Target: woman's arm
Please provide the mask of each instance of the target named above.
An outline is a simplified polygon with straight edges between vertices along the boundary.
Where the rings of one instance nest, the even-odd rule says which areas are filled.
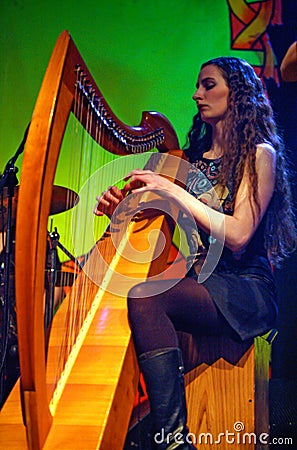
[[[282,61],[280,68],[281,75],[283,80],[286,82],[293,82],[297,81],[297,41],[295,41],[288,49]]]
[[[256,206],[251,198],[254,209],[254,217],[248,194],[248,175],[246,169],[236,197],[233,216],[226,216],[226,246],[235,252],[244,250],[254,234],[267,209],[269,203],[273,194],[275,182],[275,150],[269,145],[263,144],[258,146],[256,156],[256,169],[258,177],[258,196],[261,214],[258,213]]]
[[[275,180],[275,153],[273,148],[267,144],[258,145],[256,156],[256,169],[258,177],[258,195],[261,211],[260,215],[254,205],[254,217],[248,193],[248,175],[246,169],[238,190],[235,202],[233,216],[228,216],[207,206],[193,196],[178,185],[174,184],[165,178],[155,173],[149,171],[137,170],[132,171],[126,178],[130,178],[130,182],[126,185],[126,189],[139,192],[144,192],[148,190],[161,190],[163,194],[171,198],[180,203],[182,207],[188,210],[193,216],[198,226],[206,232],[222,242],[233,252],[242,252],[251,239],[261,220],[267,208],[273,193]],[[136,182],[139,186],[139,182],[143,183],[145,186],[135,189]]]

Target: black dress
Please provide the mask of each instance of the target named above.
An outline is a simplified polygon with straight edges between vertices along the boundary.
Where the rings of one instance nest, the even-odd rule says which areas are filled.
[[[264,333],[274,326],[277,314],[277,305],[275,283],[272,269],[268,259],[264,244],[265,215],[251,241],[243,253],[235,254],[221,244],[216,243],[210,236],[198,229],[198,236],[191,234],[189,245],[191,246],[195,240],[196,258],[189,258],[189,269],[187,276],[193,278],[202,283],[209,292],[217,307],[240,339],[245,340]],[[232,179],[223,192],[218,183],[218,178],[220,167],[220,159],[210,160],[212,159],[203,158],[193,165],[188,175],[187,190],[209,206],[222,211],[225,214],[232,215],[233,193]],[[201,266],[206,263],[202,268],[201,273]]]

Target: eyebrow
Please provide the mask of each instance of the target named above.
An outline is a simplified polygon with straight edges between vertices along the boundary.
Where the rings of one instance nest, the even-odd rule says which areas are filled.
[[[201,81],[201,83],[204,83],[208,81],[215,81],[215,78],[213,77],[208,76],[208,77],[203,78]],[[198,88],[200,83],[198,82],[200,81],[197,81],[196,86]]]

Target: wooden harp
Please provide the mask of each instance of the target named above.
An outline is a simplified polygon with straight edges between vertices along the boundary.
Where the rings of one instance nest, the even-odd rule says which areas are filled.
[[[29,130],[25,148],[19,192],[16,233],[16,295],[23,412],[28,449],[55,448],[121,449],[124,442],[138,380],[138,371],[126,316],[125,294],[129,286],[123,287],[122,296],[107,292],[98,294],[98,283],[91,282],[83,269],[51,322],[48,347],[45,339],[44,316],[45,269],[47,231],[53,187],[59,154],[69,116],[73,114],[87,132],[101,147],[117,155],[126,155],[156,148],[164,154],[179,147],[177,136],[167,119],[159,113],[144,112],[140,124],[135,127],[126,126],[113,114],[87,68],[68,32],[64,31],[59,37],[50,60],[35,107]],[[52,391],[47,382],[52,349],[56,346],[56,329],[65,327],[64,322],[74,298],[81,298],[86,310],[94,310],[94,299],[98,301],[76,357],[72,363],[62,391],[58,394],[59,400],[52,409]],[[146,236],[150,231],[150,225],[170,235],[172,230],[165,217],[160,214],[150,220],[139,218],[132,226],[131,236]],[[139,275],[139,281],[163,270],[169,249],[166,243],[162,256],[153,262],[148,261],[143,274]],[[96,246],[103,255],[108,245],[109,229]],[[169,177],[175,178],[179,167],[171,167]],[[70,334],[79,335],[78,331],[72,327],[67,333],[68,341]],[[62,357],[66,360],[71,351],[67,350]],[[102,270],[95,262],[95,272]],[[110,254],[111,262],[115,252],[114,247]],[[130,272],[139,270],[134,265]]]

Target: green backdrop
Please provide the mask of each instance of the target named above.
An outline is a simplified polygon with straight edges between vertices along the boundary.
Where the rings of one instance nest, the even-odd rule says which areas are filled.
[[[0,86],[0,172],[4,169],[7,160],[14,154],[20,143],[31,116],[45,70],[58,35],[65,29],[69,31],[94,78],[113,111],[127,125],[138,125],[142,110],[157,110],[166,115],[173,124],[182,145],[196,109],[192,97],[200,64],[211,57],[222,55],[243,56],[252,63],[259,63],[259,53],[230,50],[230,34],[228,0],[182,0],[169,2],[165,0],[126,0],[116,0],[105,2],[90,0],[79,2],[69,0],[42,2],[35,0],[2,0],[0,8],[0,31],[1,35],[0,56],[2,70]],[[21,157],[17,162],[17,167],[21,168]]]
[[[73,0],[0,0],[0,55],[1,67],[0,90],[0,172],[4,169],[6,162],[13,156],[21,141],[30,119],[46,67],[58,36],[66,28],[71,34],[97,84],[116,115],[127,125],[138,125],[143,110],[157,110],[166,115],[175,127],[182,145],[196,109],[192,97],[200,64],[207,59],[221,55],[241,56],[257,66],[263,56],[260,51],[242,50],[231,50],[231,27],[229,5],[227,0],[122,0],[110,0],[106,2],[91,0],[80,2]],[[282,298],[279,325],[280,334],[274,346],[275,375],[296,376],[296,262],[288,261],[285,272],[280,272],[279,281]],[[278,44],[279,61],[296,34],[296,1],[283,0],[283,7],[286,13],[287,38],[280,27],[272,36],[274,44]],[[296,148],[296,125],[294,112],[296,108],[295,96],[285,91],[285,102],[281,116],[287,128],[287,137],[292,148]],[[237,4],[257,5],[262,2],[232,0]],[[288,398],[281,387],[277,395],[282,397],[284,405]],[[21,157],[16,164],[21,170]],[[296,167],[296,152],[292,152]],[[251,13],[249,20],[254,19]]]

